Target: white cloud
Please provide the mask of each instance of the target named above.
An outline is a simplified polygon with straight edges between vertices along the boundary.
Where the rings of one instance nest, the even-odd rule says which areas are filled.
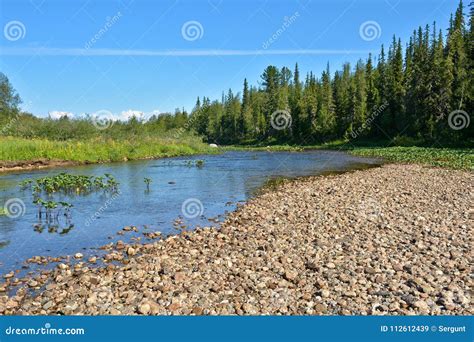
[[[121,112],[117,114],[107,110],[100,110],[92,113],[91,116],[114,121],[121,121],[125,122],[134,117],[140,120],[146,120],[154,115],[158,116],[162,114],[160,110],[156,109],[149,112],[145,112],[138,110],[128,109]],[[86,113],[80,114],[75,116],[73,113],[65,111],[50,111],[49,116],[53,119],[59,119],[67,115],[70,118],[77,118],[77,119],[86,117]]]
[[[118,119],[116,120],[126,121],[133,117],[135,117],[138,119],[143,119],[145,116],[145,114],[141,111],[129,109],[130,110],[122,111],[120,115],[116,117]]]
[[[49,111],[49,116],[53,119],[59,119],[66,116],[70,118],[72,118],[74,116],[73,113],[65,111],[51,111],[50,113]]]
[[[160,110],[156,109],[147,114],[147,117],[150,117],[154,115],[159,116],[161,114],[162,114]]]

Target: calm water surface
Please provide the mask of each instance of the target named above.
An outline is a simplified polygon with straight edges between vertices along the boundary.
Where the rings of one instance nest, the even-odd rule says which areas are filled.
[[[80,251],[85,255],[97,253],[97,248],[112,241],[125,240],[142,233],[116,235],[124,226],[138,226],[141,232],[160,231],[166,234],[177,233],[172,223],[180,217],[188,227],[216,225],[214,218],[222,220],[227,212],[234,210],[238,202],[245,201],[269,179],[277,177],[292,177],[314,175],[330,171],[341,171],[378,164],[377,160],[352,156],[345,153],[330,151],[284,152],[245,152],[228,152],[218,155],[173,158],[157,160],[86,166],[12,173],[0,175],[0,205],[13,198],[21,199],[25,204],[24,214],[17,218],[10,218],[4,215],[0,215],[0,274],[20,268],[26,259],[36,255],[49,256],[60,256]],[[73,204],[71,228],[62,218],[56,227],[38,228],[37,208],[32,202],[31,190],[21,190],[17,183],[24,179],[55,175],[60,172],[100,176],[106,173],[112,174],[119,182],[120,195],[114,197],[110,194],[99,193],[63,199]],[[182,207],[185,202],[189,204],[187,208],[187,216],[193,216],[202,210],[202,215],[192,218],[183,217]],[[187,161],[204,160],[204,167],[189,166]],[[149,192],[143,180],[145,176],[152,179]]]

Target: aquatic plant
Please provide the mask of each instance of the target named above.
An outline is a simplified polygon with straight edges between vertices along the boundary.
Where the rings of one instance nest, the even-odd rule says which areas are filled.
[[[68,196],[85,195],[99,191],[110,192],[117,193],[119,184],[111,174],[106,174],[102,176],[72,175],[64,172],[53,176],[43,177],[35,180],[31,179],[27,179],[20,182],[20,187],[23,189],[31,188],[33,198],[33,202],[38,208],[37,216],[40,222],[35,225],[35,231],[42,232],[44,228],[43,222],[45,222],[50,233],[54,233],[58,231],[61,214],[66,220],[66,227],[59,234],[65,234],[71,230],[72,223],[70,222],[72,218],[71,211],[73,204],[65,201],[54,201],[54,194],[63,194]]]
[[[20,186],[23,190],[27,188],[32,184],[33,180],[31,179],[28,179],[21,181],[19,185],[20,185]]]
[[[144,177],[144,183],[145,183],[147,187],[147,191],[149,191],[149,188],[150,184],[152,181],[150,178]]]
[[[198,160],[194,160],[196,161],[190,160],[186,161],[185,164],[187,167],[191,167],[195,166],[199,168],[203,167],[204,165],[204,160],[200,159]]]
[[[37,215],[39,220],[39,222],[34,225],[34,230],[40,233],[44,230],[45,226],[43,223],[45,223],[49,233],[55,233],[59,227],[60,223],[59,217],[62,213],[66,220],[66,227],[59,234],[64,234],[68,232],[72,229],[71,216],[70,209],[74,206],[70,203],[62,201],[56,202],[52,200],[47,201],[38,197],[32,202],[38,206],[38,211]]]
[[[47,194],[51,194],[59,192],[69,195],[74,194],[87,194],[91,192],[100,190],[113,191],[117,191],[119,184],[112,175],[108,174],[96,177],[84,175],[74,175],[62,172],[54,176],[43,177],[35,180],[27,179],[20,182],[20,186],[23,190],[31,187],[32,193],[37,194],[43,192]]]

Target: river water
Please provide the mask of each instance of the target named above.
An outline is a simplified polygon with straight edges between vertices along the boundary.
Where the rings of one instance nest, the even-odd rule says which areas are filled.
[[[278,177],[287,178],[314,175],[329,172],[339,172],[379,164],[377,160],[352,156],[345,153],[332,151],[283,152],[266,152],[233,151],[217,155],[169,158],[165,159],[81,166],[9,173],[0,175],[0,206],[10,200],[19,204],[20,212],[0,215],[0,274],[20,268],[26,259],[36,255],[47,256],[60,256],[80,252],[87,256],[98,252],[97,248],[108,243],[140,236],[144,239],[142,232],[160,231],[164,234],[172,234],[177,232],[175,220],[179,218],[188,229],[203,226],[216,225],[225,218],[226,213],[235,209],[238,203],[247,200],[270,179]],[[30,190],[22,190],[18,185],[21,180],[55,175],[61,172],[99,176],[109,173],[119,181],[119,194],[95,193],[84,196],[64,197],[60,198],[73,204],[70,221],[61,216],[57,222],[47,224],[39,220]],[[136,226],[141,232],[121,235],[116,234],[127,226]],[[148,190],[144,180],[144,176],[152,180]],[[202,167],[196,166],[196,160],[204,160]]]

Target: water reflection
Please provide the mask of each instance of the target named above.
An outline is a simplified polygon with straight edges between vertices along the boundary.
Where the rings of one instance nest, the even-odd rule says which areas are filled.
[[[271,177],[297,177],[344,170],[374,164],[375,160],[356,157],[337,152],[311,151],[298,153],[286,152],[229,152],[219,155],[177,158],[119,163],[11,173],[0,176],[0,205],[12,198],[19,198],[27,205],[23,216],[13,219],[4,215],[0,216],[0,273],[19,267],[24,260],[36,255],[50,255],[55,256],[75,253],[82,249],[96,248],[112,241],[127,238],[116,233],[126,226],[136,226],[150,232],[160,231],[166,234],[176,233],[173,222],[180,217],[187,229],[214,224],[215,218],[222,218],[226,211],[233,211],[239,202],[247,200]],[[55,194],[54,201],[71,203],[70,214],[65,216],[64,210],[50,214],[47,221],[44,213],[39,217],[33,194],[28,191],[22,191],[17,185],[24,180],[56,175],[62,171],[77,175],[99,176],[108,173],[114,176],[118,183],[120,192],[116,196],[101,191],[81,195]],[[197,199],[202,203],[203,215],[191,218],[185,217],[182,212],[182,203],[191,198]],[[149,187],[144,181],[145,177],[151,180]],[[203,160],[202,165],[197,167],[197,160]]]

